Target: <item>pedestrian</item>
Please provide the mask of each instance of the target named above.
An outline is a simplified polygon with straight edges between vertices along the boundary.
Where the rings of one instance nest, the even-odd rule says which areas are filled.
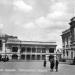
[[[55,67],[57,73],[58,70],[58,66],[59,62],[56,58],[56,66]]]
[[[52,72],[54,68],[54,59],[51,59],[51,61],[50,68]]]
[[[43,66],[46,67],[46,59],[44,59],[44,63]]]

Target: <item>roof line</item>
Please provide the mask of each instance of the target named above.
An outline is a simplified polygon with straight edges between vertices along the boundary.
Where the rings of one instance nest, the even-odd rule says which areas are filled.
[[[43,41],[45,42],[41,41],[23,41],[24,42],[33,42],[44,43],[57,43],[55,42],[47,42]],[[22,41],[21,41],[21,42],[22,42]]]

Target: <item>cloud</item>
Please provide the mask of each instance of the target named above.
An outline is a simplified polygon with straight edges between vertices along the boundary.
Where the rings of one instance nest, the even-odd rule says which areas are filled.
[[[50,8],[51,11],[45,16],[42,16],[38,18],[35,20],[35,24],[39,26],[39,27],[43,29],[44,28],[45,29],[56,30],[60,29],[59,30],[63,29],[67,27],[68,26],[64,24],[66,24],[65,18],[66,19],[67,16],[70,16],[68,15],[67,14],[67,5],[62,2],[54,2],[54,3]]]
[[[39,26],[40,28],[44,28],[48,27],[50,23],[48,19],[47,19],[43,16],[40,17],[35,20],[35,24]]]
[[[11,0],[0,0],[0,4],[7,5],[11,5],[13,1]]]
[[[55,19],[62,17],[63,17],[63,16],[66,12],[67,11],[67,7],[65,3],[61,2],[57,2],[53,4],[50,8],[51,13],[48,14],[47,17]]]
[[[28,12],[32,10],[32,6],[31,6],[27,4],[22,0],[15,0],[13,4],[14,4],[15,9],[18,9],[23,11]]]
[[[25,24],[22,26],[26,29],[34,29],[36,27],[34,23],[32,22]]]

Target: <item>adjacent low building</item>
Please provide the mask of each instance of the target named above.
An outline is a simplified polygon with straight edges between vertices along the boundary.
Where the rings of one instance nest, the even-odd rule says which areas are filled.
[[[56,42],[47,42],[33,41],[23,41],[19,40],[16,36],[5,35],[1,35],[0,38],[0,54],[3,56],[7,55],[8,56],[10,60],[41,60],[48,59],[49,55],[53,55],[54,56],[55,55],[56,47]]]

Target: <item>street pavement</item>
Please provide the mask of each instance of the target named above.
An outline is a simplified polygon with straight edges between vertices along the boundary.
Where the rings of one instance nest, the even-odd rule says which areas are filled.
[[[53,72],[50,71],[50,64],[48,61],[47,64],[46,68],[43,67],[43,62],[41,61],[33,61],[35,62],[30,61],[32,62],[28,61],[27,62],[25,61],[21,62],[0,62],[0,75],[75,75],[75,65],[71,65],[62,63],[59,64],[59,69],[57,73],[55,70],[55,68]]]

